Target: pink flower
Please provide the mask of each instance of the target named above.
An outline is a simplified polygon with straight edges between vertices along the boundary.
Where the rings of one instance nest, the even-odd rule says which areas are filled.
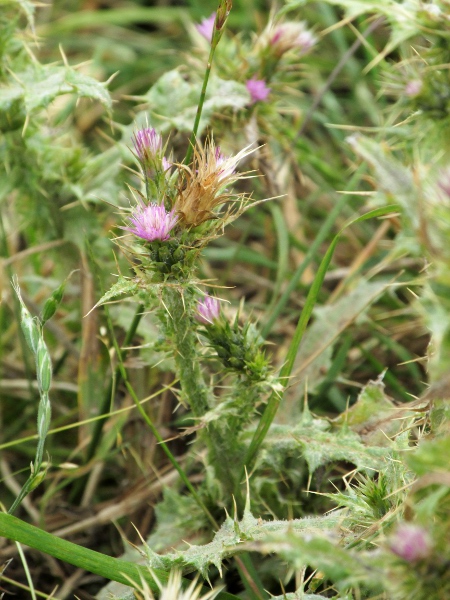
[[[390,540],[390,548],[392,552],[404,560],[412,563],[428,557],[431,550],[431,540],[427,531],[423,528],[417,525],[404,523],[399,525],[396,531]]]
[[[162,139],[161,135],[157,133],[155,129],[151,128],[145,128],[137,131],[134,135],[133,141],[138,158],[143,162],[150,160],[153,160],[158,157],[162,150]]]
[[[251,105],[259,101],[265,101],[267,98],[272,88],[267,87],[265,80],[262,79],[260,80],[253,78],[246,82],[246,87],[251,96]]]
[[[196,319],[201,323],[205,325],[211,324],[219,317],[220,311],[220,303],[218,299],[208,295],[206,295],[203,300],[199,301],[197,305],[197,310]]]
[[[142,204],[134,210],[130,218],[130,227],[122,227],[122,229],[129,231],[141,238],[151,242],[156,241],[164,241],[170,239],[170,232],[177,223],[178,219],[173,210],[169,212],[166,211],[164,206],[152,203],[147,205]]]
[[[213,34],[216,16],[216,14],[214,11],[208,18],[204,18],[200,23],[195,26],[198,32],[209,42],[211,42]]]
[[[413,97],[418,95],[421,91],[423,84],[421,80],[417,79],[408,82],[405,87],[405,94],[410,97]]]
[[[276,27],[269,41],[275,52],[278,56],[282,56],[286,52],[292,49],[299,49],[301,54],[306,54],[315,44],[317,40],[313,33],[306,28],[306,24],[303,22],[286,22]]]

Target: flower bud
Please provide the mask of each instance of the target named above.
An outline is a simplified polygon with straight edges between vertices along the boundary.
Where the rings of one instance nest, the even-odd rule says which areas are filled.
[[[205,325],[212,324],[216,320],[217,320],[220,314],[220,301],[213,297],[206,295],[204,299],[198,302],[197,309],[196,320]]]
[[[46,345],[41,335],[39,338],[36,354],[36,370],[39,389],[43,392],[48,392],[50,388],[52,376],[52,368],[50,356]]]
[[[64,281],[52,294],[47,300],[44,305],[42,312],[41,318],[42,324],[45,324],[55,313],[58,307],[62,300],[65,291],[66,281]]]
[[[36,354],[38,346],[40,335],[39,329],[36,316],[33,318],[29,312],[23,304],[21,307],[21,327],[27,344],[34,354]]]
[[[428,557],[431,551],[432,544],[428,532],[423,528],[417,525],[404,523],[398,526],[396,531],[390,540],[390,550],[399,557],[408,562],[413,563]]]

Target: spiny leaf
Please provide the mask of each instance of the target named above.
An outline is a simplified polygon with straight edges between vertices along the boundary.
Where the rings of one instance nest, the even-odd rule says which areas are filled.
[[[222,563],[225,558],[238,554],[245,543],[264,540],[271,534],[292,531],[300,535],[310,536],[317,535],[327,532],[335,531],[342,521],[342,514],[338,511],[326,516],[297,519],[286,521],[277,520],[271,521],[264,521],[253,516],[247,509],[241,521],[236,521],[229,517],[225,521],[211,543],[200,546],[190,546],[186,551],[166,554],[149,558],[150,567],[169,569],[173,567],[182,567],[185,572],[196,570],[206,577],[210,565],[214,565],[221,571]]]
[[[139,288],[137,283],[134,281],[120,276],[115,284],[111,287],[109,291],[105,293],[102,297],[91,310],[93,310],[109,301],[114,299],[120,296],[131,296],[137,293]]]

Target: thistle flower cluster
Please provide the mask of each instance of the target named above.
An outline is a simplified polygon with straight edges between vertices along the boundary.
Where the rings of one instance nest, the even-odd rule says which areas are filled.
[[[255,104],[257,102],[266,100],[271,90],[271,88],[266,85],[266,81],[263,79],[259,79],[253,78],[246,81],[246,87],[251,97],[251,104]]]
[[[145,252],[137,253],[145,271],[153,272],[155,281],[163,281],[170,277],[179,281],[186,281],[191,273],[200,249],[235,213],[230,209],[221,211],[222,205],[237,203],[239,207],[236,212],[242,209],[243,194],[231,194],[228,187],[243,176],[236,172],[237,164],[252,151],[247,147],[234,156],[225,156],[212,140],[206,142],[204,148],[196,147],[192,165],[170,165],[175,169],[170,178],[164,175],[166,163],[161,135],[149,127],[135,132],[134,141],[136,155],[143,167],[146,195],[137,192],[138,200],[128,216],[127,223],[120,228],[130,233],[140,240]],[[205,224],[200,231],[195,228]]]
[[[205,325],[212,324],[217,321],[220,315],[220,301],[214,297],[206,295],[204,299],[200,300],[197,305],[197,311],[196,318],[200,323]]]

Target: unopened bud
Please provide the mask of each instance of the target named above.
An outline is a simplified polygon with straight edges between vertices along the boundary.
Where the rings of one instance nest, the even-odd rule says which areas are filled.
[[[42,312],[41,319],[43,324],[51,318],[55,313],[58,307],[62,300],[65,291],[66,281],[64,281],[52,294],[47,300],[44,305]]]
[[[48,392],[50,388],[52,376],[52,368],[50,356],[46,345],[41,335],[39,339],[36,355],[36,370],[39,389],[44,392]]]
[[[430,553],[432,545],[430,537],[428,533],[423,527],[413,524],[404,523],[399,526],[390,540],[390,547],[391,551],[404,560],[411,563],[427,558]]]

